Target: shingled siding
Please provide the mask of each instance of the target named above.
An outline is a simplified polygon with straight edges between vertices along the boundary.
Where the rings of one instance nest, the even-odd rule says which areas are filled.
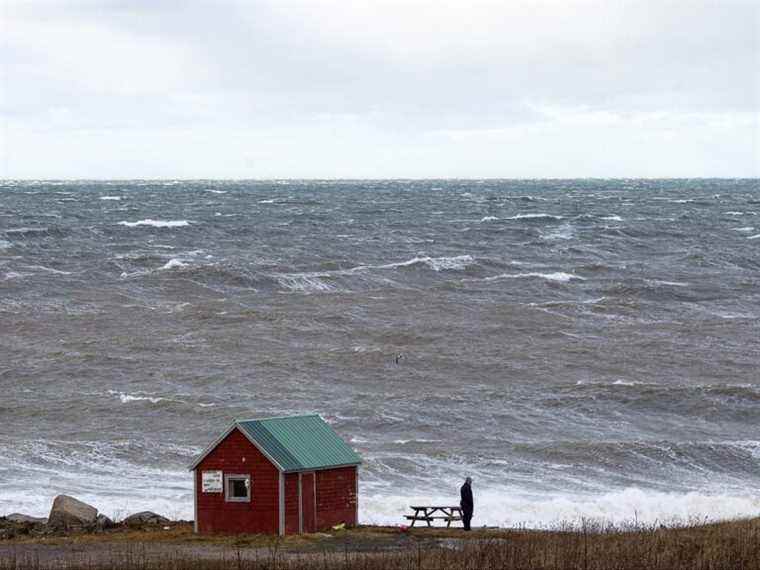
[[[275,534],[279,531],[278,511],[279,489],[279,473],[275,466],[236,428],[197,466],[195,473],[196,481],[198,530],[202,533],[264,533]],[[252,483],[251,502],[226,502],[224,493],[202,493],[201,473],[206,470],[221,470],[225,474],[250,474]]]
[[[316,500],[317,506],[316,521],[318,530],[324,530],[342,522],[351,525],[357,524],[356,516],[357,500],[356,493],[357,467],[349,467],[316,471]]]

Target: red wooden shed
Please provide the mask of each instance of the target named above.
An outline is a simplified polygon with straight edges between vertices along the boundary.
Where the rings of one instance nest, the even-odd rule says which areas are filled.
[[[356,525],[358,518],[358,467],[361,462],[359,455],[318,415],[234,421],[190,466],[194,477],[194,497],[195,531],[202,533],[244,533],[287,534],[317,532],[341,523]]]

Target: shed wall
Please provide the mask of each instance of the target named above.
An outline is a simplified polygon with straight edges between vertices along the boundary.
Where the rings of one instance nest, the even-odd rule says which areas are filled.
[[[285,534],[295,534],[299,533],[299,504],[298,473],[289,473],[285,475]]]
[[[258,533],[277,534],[279,530],[278,508],[279,496],[279,471],[238,429],[234,429],[195,469],[198,533]],[[226,502],[224,493],[202,493],[201,473],[205,470],[221,470],[225,474],[249,474],[251,478],[251,502]]]
[[[316,520],[317,530],[325,530],[342,522],[351,525],[357,525],[357,468],[352,466],[334,469],[316,471]]]

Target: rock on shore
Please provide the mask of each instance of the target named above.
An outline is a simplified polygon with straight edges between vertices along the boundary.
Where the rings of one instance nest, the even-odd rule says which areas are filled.
[[[48,526],[53,529],[57,530],[80,529],[90,528],[95,526],[98,514],[98,510],[94,507],[67,495],[58,495],[54,500],[48,519]]]
[[[162,524],[166,524],[170,522],[169,519],[150,511],[144,511],[131,515],[124,519],[123,524],[130,526],[155,525]]]
[[[144,511],[133,514],[118,523],[103,514],[99,514],[96,508],[68,495],[59,495],[54,499],[48,519],[17,513],[13,513],[6,516],[0,516],[0,539],[9,539],[19,535],[37,535],[66,534],[70,531],[101,532],[120,527],[146,527],[171,524],[169,519],[151,511]]]
[[[13,513],[6,516],[5,515],[5,519],[11,522],[16,523],[43,524],[43,525],[47,523],[47,519],[40,517],[35,517],[19,513]]]

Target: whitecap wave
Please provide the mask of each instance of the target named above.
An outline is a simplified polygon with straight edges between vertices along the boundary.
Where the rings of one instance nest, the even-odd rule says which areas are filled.
[[[39,265],[28,265],[24,268],[30,269],[34,269],[42,271],[49,273],[61,275],[71,275],[71,272],[59,270]]]
[[[553,215],[545,213],[528,213],[526,214],[518,214],[514,216],[506,218],[508,220],[533,219],[544,219],[559,220],[563,219],[563,216],[557,215]]]
[[[495,216],[486,216],[480,219],[481,222],[497,221],[499,218]]]
[[[585,280],[585,278],[577,275],[564,272],[541,273],[537,272],[528,272],[530,273],[506,274],[502,274],[484,278],[483,281],[495,281],[505,279],[530,278],[542,278],[550,281],[563,282],[568,282],[572,280]]]
[[[542,239],[547,240],[570,240],[574,238],[575,232],[573,226],[569,224],[564,224],[554,231],[545,234],[541,236]]]
[[[687,287],[690,285],[689,283],[672,281],[652,279],[647,279],[644,281],[648,284],[658,286],[658,285],[680,287]]]
[[[437,257],[433,258],[428,256],[419,256],[406,261],[376,266],[364,266],[379,269],[389,269],[412,266],[419,264],[423,264],[429,267],[435,271],[452,270],[462,270],[475,261],[471,255],[459,255],[461,256],[443,257]]]
[[[273,276],[280,286],[291,291],[305,293],[322,292],[333,292],[337,290],[335,287],[323,281],[324,274],[314,273],[292,273],[290,274],[278,274]]]
[[[168,270],[178,268],[182,268],[187,267],[187,264],[176,258],[172,258],[161,268],[164,270]]]
[[[12,245],[12,243],[6,240],[0,240],[0,250],[5,249],[9,249]]]
[[[129,394],[112,390],[109,390],[108,393],[119,397],[121,403],[125,404],[130,402],[143,401],[147,401],[153,404],[168,400],[167,398],[157,397],[152,396],[141,393]]]
[[[120,201],[122,198],[119,196],[102,196],[98,199],[105,201]]]
[[[623,221],[623,218],[618,215],[613,214],[611,215],[605,216],[601,218],[602,220],[613,221]]]
[[[756,235],[749,236],[747,239],[751,240],[758,239],[760,238],[760,234],[756,234]]]
[[[164,228],[185,227],[190,225],[189,220],[163,220],[145,219],[134,222],[121,221],[117,224],[129,227],[148,226],[160,228]]]

